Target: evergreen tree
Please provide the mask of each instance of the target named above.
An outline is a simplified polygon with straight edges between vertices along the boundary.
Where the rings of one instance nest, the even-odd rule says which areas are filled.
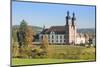
[[[26,34],[25,33],[27,29],[28,26],[27,25],[26,21],[24,20],[23,19],[20,25],[19,30],[17,33],[19,45],[19,48],[26,45],[25,38]]]
[[[23,19],[20,25],[19,30],[17,33],[19,45],[19,56],[21,57],[30,56],[31,54],[31,48],[30,48],[32,44],[33,38],[34,33],[31,27],[27,25],[26,21],[24,20]]]
[[[20,29],[19,27],[20,31],[21,31],[25,32],[28,26],[27,25],[26,21],[24,20],[23,19],[20,25]]]

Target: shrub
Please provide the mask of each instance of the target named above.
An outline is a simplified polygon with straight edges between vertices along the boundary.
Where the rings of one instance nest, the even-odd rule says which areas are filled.
[[[66,57],[66,53],[59,53],[59,58],[61,59],[65,59]]]
[[[82,50],[82,48],[74,48],[70,49],[67,49],[66,54],[67,52],[66,58],[69,59],[79,59],[80,58],[79,55],[81,54]]]
[[[19,56],[19,51],[17,50],[19,50],[17,42],[13,42],[12,45],[12,49],[11,47],[12,51],[12,57],[16,57]]]
[[[80,46],[85,46],[85,44],[81,43],[80,42]]]
[[[95,54],[93,53],[85,52],[80,55],[80,59],[86,60],[90,60],[95,59]]]
[[[32,58],[46,58],[47,52],[44,50],[40,48],[36,48],[32,50]]]

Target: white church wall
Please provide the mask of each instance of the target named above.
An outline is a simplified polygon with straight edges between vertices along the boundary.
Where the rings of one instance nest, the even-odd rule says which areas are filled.
[[[64,36],[63,34],[51,34],[47,36],[51,37],[49,39],[50,44],[51,43],[64,43],[64,39],[65,41]]]
[[[85,37],[77,37],[76,40],[76,44],[86,43],[85,42]]]
[[[52,44],[53,43],[55,43],[58,44],[56,43],[60,44],[64,44],[65,43],[65,39],[64,36],[66,35],[62,34],[47,34],[48,40],[48,42]],[[85,37],[76,37],[76,44],[85,43],[86,39],[85,41]],[[42,41],[42,36],[45,34],[40,34],[39,37],[39,41]]]

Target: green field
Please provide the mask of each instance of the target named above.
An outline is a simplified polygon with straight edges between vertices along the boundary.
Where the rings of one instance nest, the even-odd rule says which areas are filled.
[[[30,58],[24,59],[26,58],[12,58],[12,66],[19,65],[28,65],[35,64],[33,65],[38,64],[45,64],[60,63],[65,63],[74,62],[89,61],[95,61],[96,60],[95,57],[95,48],[94,47],[88,48],[79,46],[75,46],[61,45],[53,45],[51,46],[50,44],[49,48],[50,48],[49,54],[50,52],[49,56],[51,57],[45,58],[38,57],[29,59]]]
[[[62,59],[19,59],[15,58],[13,59],[12,60],[12,66],[19,65],[24,65],[37,64],[44,64],[57,63],[64,63],[67,62],[65,63],[70,62],[74,62],[87,61],[95,61],[93,60],[74,60]]]

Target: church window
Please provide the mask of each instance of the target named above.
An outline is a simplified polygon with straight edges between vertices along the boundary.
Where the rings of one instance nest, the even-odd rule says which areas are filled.
[[[52,39],[54,39],[54,36],[52,36]]]
[[[62,36],[60,36],[60,39],[62,39]]]
[[[64,34],[64,39],[66,39],[66,36]]]
[[[52,44],[54,42],[52,39]]]
[[[56,36],[56,39],[58,39],[58,36]]]
[[[62,40],[59,41],[62,42]]]
[[[58,40],[55,41],[58,42]]]
[[[66,40],[63,41],[66,42]]]

